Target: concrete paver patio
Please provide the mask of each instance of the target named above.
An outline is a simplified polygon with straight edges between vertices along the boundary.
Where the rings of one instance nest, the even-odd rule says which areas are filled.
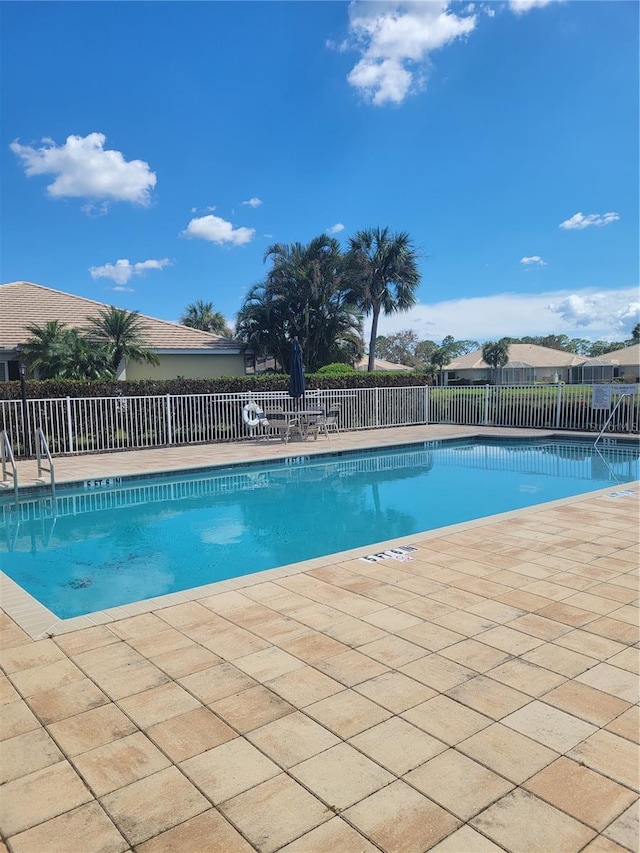
[[[638,483],[626,495],[607,490],[406,538],[418,548],[411,561],[368,563],[349,553],[225,582],[163,606],[139,607],[71,631],[62,623],[37,640],[0,610],[0,832],[0,850],[15,853],[75,852],[286,853],[490,853],[621,853],[638,850],[639,772]],[[56,459],[58,481],[407,442],[492,431],[451,427],[423,427],[348,434],[303,444],[251,443]],[[21,485],[35,477],[30,463],[20,463]]]

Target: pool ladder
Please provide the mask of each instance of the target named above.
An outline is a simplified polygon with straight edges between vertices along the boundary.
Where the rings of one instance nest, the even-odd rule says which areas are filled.
[[[2,479],[0,486],[6,489],[10,476],[13,480],[13,488],[16,508],[19,500],[18,481],[18,473],[11,441],[6,430],[1,430],[0,435],[0,455],[2,471]],[[54,465],[45,435],[41,427],[36,430],[35,438],[36,448],[38,478],[42,477],[42,472],[48,472],[50,476],[51,496],[53,504],[55,501],[55,476]],[[48,465],[44,462],[45,458]]]
[[[9,473],[13,478],[13,487],[16,506],[18,502],[18,474],[12,447],[8,434],[6,430],[0,431],[0,452],[2,472],[2,486],[6,488],[6,484],[9,478],[7,474],[7,469],[9,465],[11,469]]]

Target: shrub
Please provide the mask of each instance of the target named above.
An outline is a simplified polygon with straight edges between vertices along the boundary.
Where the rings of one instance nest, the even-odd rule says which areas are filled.
[[[344,363],[331,363],[320,368],[315,374],[317,376],[332,376],[353,375],[357,371],[351,366]]]
[[[73,381],[69,380],[28,380],[26,384],[27,397],[31,399],[76,398],[89,397],[185,395],[196,394],[280,391],[287,391],[289,378],[287,374],[262,374],[257,376],[225,377],[206,379]],[[430,378],[412,373],[378,372],[372,373],[355,371],[329,375],[320,373],[308,374],[306,378],[308,390],[321,390],[384,387],[403,387],[431,384]],[[0,400],[20,400],[20,383],[16,381],[0,383]]]

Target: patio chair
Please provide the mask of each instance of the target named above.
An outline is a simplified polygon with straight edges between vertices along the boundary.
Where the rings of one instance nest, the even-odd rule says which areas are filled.
[[[319,433],[323,431],[329,441],[329,431],[332,430],[339,434],[338,421],[341,405],[336,403],[328,409],[326,415],[320,414],[309,423],[308,428],[308,435],[313,434],[315,440],[317,440]]]
[[[279,435],[284,442],[288,443],[290,437],[294,434],[302,434],[300,422],[298,417],[280,410],[270,411],[265,413],[269,423],[269,427],[271,434]]]

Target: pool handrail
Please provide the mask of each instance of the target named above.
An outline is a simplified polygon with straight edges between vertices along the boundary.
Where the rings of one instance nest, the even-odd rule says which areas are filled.
[[[633,397],[633,394],[628,392],[621,392],[619,397],[612,409],[605,423],[597,437],[595,441],[593,446],[595,448],[613,417],[616,411],[625,397]]]
[[[14,494],[16,506],[18,502],[18,474],[12,447],[12,445],[6,430],[0,431],[0,453],[2,469],[2,482],[8,481],[7,472],[7,460],[11,466],[13,481]]]
[[[47,440],[41,427],[38,427],[35,434],[36,444],[37,462],[38,478],[40,478],[43,471],[48,471],[50,475],[52,497],[55,501],[55,480],[54,465]],[[48,467],[43,463],[43,454],[47,459],[49,464]]]

